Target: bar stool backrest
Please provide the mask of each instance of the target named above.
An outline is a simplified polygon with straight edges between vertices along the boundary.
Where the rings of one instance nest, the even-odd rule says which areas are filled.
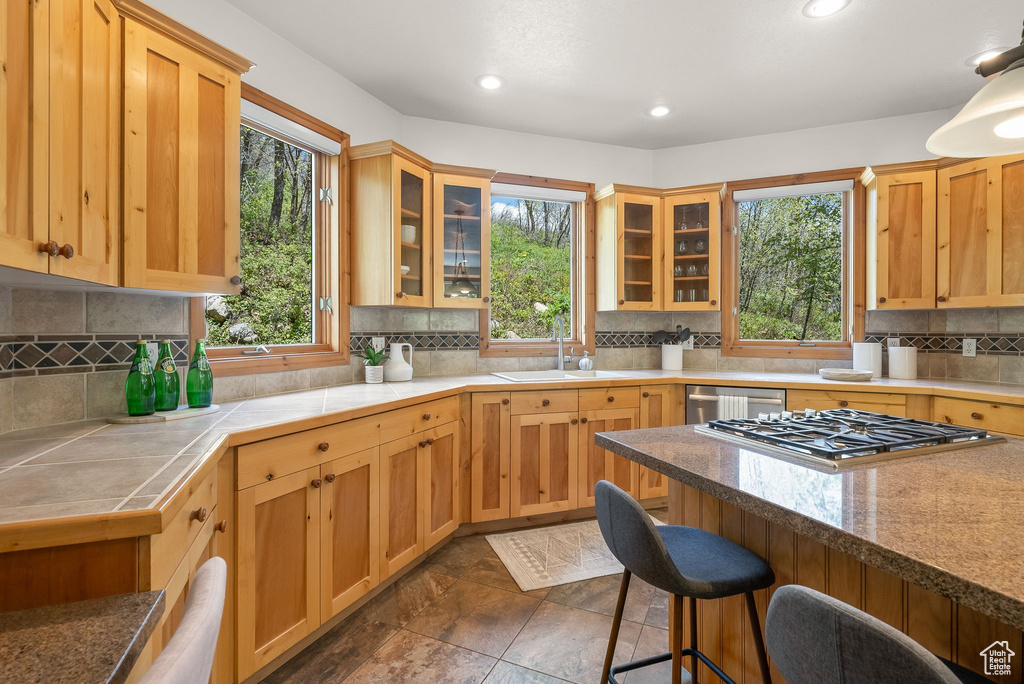
[[[854,682],[870,682],[874,684],[958,684],[960,680],[935,656],[904,634],[883,622],[838,600],[806,587],[788,584],[775,591],[766,615],[767,651],[789,684],[848,684]]]
[[[601,480],[595,485],[596,513],[602,535],[612,553],[625,568],[651,585],[658,587],[668,587],[678,585],[679,571],[669,555],[664,543],[649,515],[633,497],[611,482]]]

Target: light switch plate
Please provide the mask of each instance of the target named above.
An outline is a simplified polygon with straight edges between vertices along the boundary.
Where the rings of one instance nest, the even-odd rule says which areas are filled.
[[[977,343],[977,339],[971,338],[965,338],[963,341],[963,356],[972,358],[976,357]]]
[[[385,338],[382,336],[373,336],[371,339],[371,344],[374,349],[378,351],[383,351],[385,344]]]
[[[900,347],[900,337],[890,337],[886,339],[886,348],[893,347]]]
[[[692,335],[685,341],[681,345],[684,350],[694,350],[694,341]]]

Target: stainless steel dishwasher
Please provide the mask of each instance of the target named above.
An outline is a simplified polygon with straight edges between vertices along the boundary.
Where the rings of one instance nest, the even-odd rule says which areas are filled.
[[[736,387],[696,386],[686,385],[686,424],[706,423],[710,420],[721,418],[756,418],[761,414],[781,413],[785,408],[786,390]]]

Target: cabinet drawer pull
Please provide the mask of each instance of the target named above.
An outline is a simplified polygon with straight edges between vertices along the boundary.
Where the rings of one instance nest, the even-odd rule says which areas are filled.
[[[223,520],[215,525],[215,530],[222,533],[226,532],[227,528],[227,520]]]
[[[643,398],[648,398],[650,397],[650,393],[648,392],[643,392],[642,395]]]
[[[615,401],[615,397],[613,396],[608,396],[607,399],[608,402],[611,403]]]
[[[573,425],[575,425],[579,423],[578,419],[574,418],[569,422]]]
[[[584,424],[588,423],[588,418],[584,417],[580,419],[580,421],[583,425]]]
[[[425,421],[429,421],[431,419],[431,415],[429,412],[422,415],[424,416],[421,418]]]
[[[324,480],[329,484],[334,482],[336,478],[336,476],[334,473],[330,473],[324,476]]]
[[[38,251],[47,254],[52,257],[58,257],[60,248],[58,244],[54,241],[50,241],[45,243],[41,243],[38,247]]]
[[[545,407],[550,405],[550,400],[546,399],[543,399],[541,403],[542,406],[546,406]]]
[[[316,478],[311,481],[311,486],[314,488],[320,488],[322,484],[322,480],[320,478]]]
[[[320,442],[317,447],[321,452],[325,452],[329,450],[330,446],[328,442]]]
[[[849,403],[847,402],[849,401],[843,400],[839,402],[839,406],[842,407],[848,407]]]
[[[205,522],[208,516],[207,510],[205,506],[201,506],[201,507],[190,512],[190,521],[195,520],[201,523]]]
[[[510,401],[508,398],[502,400],[502,405],[509,405]]]
[[[983,416],[983,415],[977,412],[972,412],[971,414],[971,418],[975,420],[982,420]]]

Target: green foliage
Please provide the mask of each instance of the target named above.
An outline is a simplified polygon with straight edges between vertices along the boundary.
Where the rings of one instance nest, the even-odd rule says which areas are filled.
[[[491,339],[546,339],[550,336],[555,315],[561,315],[567,319],[572,307],[572,258],[569,233],[570,205],[561,203],[519,200],[520,206],[532,204],[532,219],[529,210],[511,211],[492,210],[491,255]],[[495,206],[515,200],[496,198]],[[542,304],[547,310],[537,310],[536,303]],[[540,205],[551,205],[547,212]]]
[[[377,350],[371,345],[366,345],[360,355],[363,359],[366,366],[381,366],[388,355],[382,350]]]
[[[744,339],[787,340],[837,340],[842,338],[842,291],[843,201],[841,193],[743,202],[739,204],[740,249],[739,318],[740,336]]]
[[[241,130],[241,294],[223,298],[228,308],[227,318],[221,322],[207,318],[209,346],[239,345],[240,340],[232,339],[228,331],[236,323],[247,323],[256,335],[255,344],[277,344],[308,343],[312,341],[312,263],[313,259],[311,197],[312,175],[312,155],[308,152],[244,126]]]

